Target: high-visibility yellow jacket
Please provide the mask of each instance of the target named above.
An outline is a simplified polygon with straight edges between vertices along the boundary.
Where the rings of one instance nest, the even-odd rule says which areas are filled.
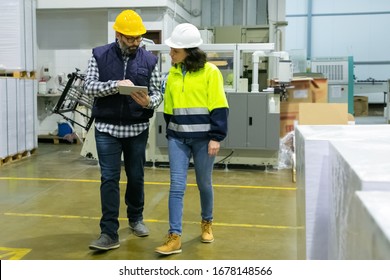
[[[222,141],[226,137],[227,131],[228,104],[224,88],[222,75],[218,68],[213,64],[206,62],[205,67],[195,72],[186,72],[182,71],[181,65],[173,66],[170,70],[167,80],[164,96],[164,116],[167,123],[167,135],[178,138],[207,138],[218,141]]]

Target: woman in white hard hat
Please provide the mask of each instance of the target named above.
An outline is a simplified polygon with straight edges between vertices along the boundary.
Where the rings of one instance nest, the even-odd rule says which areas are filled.
[[[222,74],[217,67],[207,61],[206,53],[198,47],[203,43],[198,29],[193,24],[185,23],[176,26],[171,35],[165,42],[171,49],[170,54],[173,66],[170,70],[166,84],[164,100],[164,115],[167,125],[167,132],[170,167],[169,218],[169,227],[167,239],[162,246],[157,247],[155,251],[161,254],[167,255],[181,252],[182,219],[183,213],[183,200],[186,187],[188,167],[192,156],[195,169],[197,183],[200,194],[201,214],[201,242],[209,243],[214,241],[212,227],[214,198],[212,183],[212,174],[215,157],[219,151],[221,141],[226,137],[227,131],[228,104],[224,90]]]

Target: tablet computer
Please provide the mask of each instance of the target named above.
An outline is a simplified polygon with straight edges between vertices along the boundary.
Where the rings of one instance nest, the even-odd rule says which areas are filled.
[[[143,91],[147,93],[145,94],[148,94],[148,88],[145,86],[138,86],[132,85],[134,86],[119,86],[119,93],[125,95],[130,95],[135,92],[139,91]]]

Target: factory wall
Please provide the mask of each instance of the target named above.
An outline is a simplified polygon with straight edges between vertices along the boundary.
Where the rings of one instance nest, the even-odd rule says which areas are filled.
[[[390,78],[390,41],[387,35],[390,24],[390,1],[374,0],[369,1],[363,0],[287,0],[286,5],[286,19],[288,23],[286,30],[286,50],[301,50],[307,59],[318,57],[353,56],[355,76],[357,80],[364,80],[370,78],[378,80],[386,80]]]

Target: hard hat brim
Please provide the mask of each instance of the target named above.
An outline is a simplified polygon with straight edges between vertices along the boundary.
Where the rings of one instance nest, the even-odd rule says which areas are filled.
[[[203,44],[203,41],[200,37],[200,41],[195,43],[189,44],[178,44],[174,42],[173,42],[171,38],[169,38],[164,41],[166,45],[167,45],[172,48],[181,49],[193,48],[198,47]]]
[[[140,36],[146,34],[147,30],[146,29],[142,30],[139,32],[128,32],[122,31],[114,25],[113,28],[116,31],[124,35],[129,36],[135,36],[133,37]]]

